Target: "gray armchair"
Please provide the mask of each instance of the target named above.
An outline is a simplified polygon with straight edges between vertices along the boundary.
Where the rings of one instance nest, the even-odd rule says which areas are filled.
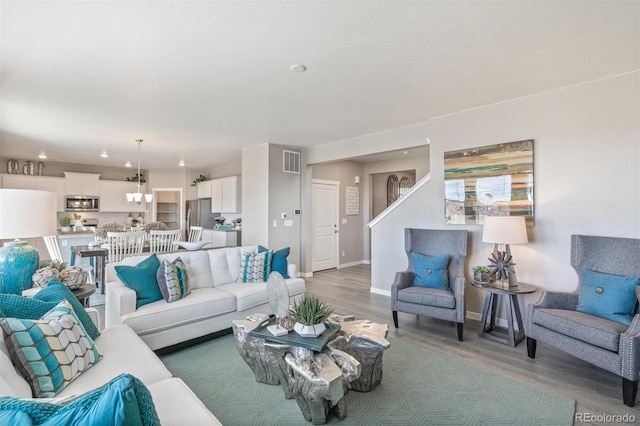
[[[576,310],[580,287],[583,281],[582,270],[589,270],[607,274],[622,276],[640,276],[640,239],[571,235],[571,266],[577,271],[579,288],[573,293],[542,291],[537,301],[527,306],[527,316],[525,330],[527,337],[527,351],[530,358],[535,358],[537,341],[543,342],[558,349],[622,377],[623,403],[631,407],[635,404],[640,368],[640,314],[636,311],[630,326]]]
[[[431,317],[456,322],[457,326],[458,340],[463,341],[463,327],[466,313],[465,304],[465,290],[464,265],[467,253],[467,230],[440,230],[414,229],[406,228],[405,233],[405,249],[408,259],[408,269],[402,272],[397,272],[391,288],[391,305],[395,327],[398,328],[398,312],[402,312]],[[414,286],[414,264],[411,252],[418,253],[429,256],[449,255],[448,272],[449,288],[443,289],[418,286]]]

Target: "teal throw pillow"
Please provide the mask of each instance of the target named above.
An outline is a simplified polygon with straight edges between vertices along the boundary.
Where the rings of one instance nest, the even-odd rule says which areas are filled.
[[[579,293],[577,311],[597,316],[630,326],[634,314],[637,301],[636,292],[636,288],[640,283],[640,277],[636,276],[622,276],[607,274],[589,270],[581,270],[582,281]]]
[[[412,261],[413,261],[414,276],[413,285],[416,286],[445,289],[449,287],[448,271],[449,255],[434,256],[430,256],[414,252],[411,252]]]
[[[157,280],[157,273],[160,263],[155,253],[135,266],[126,266],[122,265],[116,266],[114,268],[119,279],[128,287],[134,290],[136,294],[136,309],[144,305],[163,299],[163,296],[159,288]]]
[[[147,426],[159,426],[160,422],[150,392],[140,380],[129,374],[122,374],[100,388],[88,392],[62,404],[25,400],[14,397],[0,397],[0,424],[27,425],[35,424],[42,425],[67,425],[71,426],[90,425]]]
[[[176,301],[186,296],[191,293],[186,267],[180,256],[171,263],[168,259],[164,259],[157,272],[157,280],[159,288],[165,300],[169,303]]]
[[[288,274],[288,265],[287,258],[290,253],[290,247],[287,247],[273,252],[271,264],[271,272],[278,272],[286,279],[291,277]],[[258,247],[258,253],[269,251],[270,250],[260,245]]]
[[[34,299],[56,304],[63,300],[67,300],[71,305],[80,322],[91,338],[95,340],[100,334],[99,330],[90,317],[83,306],[68,287],[60,281],[51,279],[47,285],[47,286],[34,295]],[[20,318],[27,318],[32,319],[39,318],[42,314],[40,316],[30,317],[17,317]]]
[[[64,300],[46,314],[39,320],[8,318],[0,319],[0,325],[8,351],[13,363],[20,374],[30,385],[34,398],[53,397],[72,381],[98,362],[101,358],[101,354],[78,320],[70,303]]]
[[[57,301],[53,302],[50,302],[33,298],[21,296],[16,294],[8,294],[4,293],[0,295],[0,309],[2,313],[1,317],[29,319],[38,319],[50,310],[57,305]]]

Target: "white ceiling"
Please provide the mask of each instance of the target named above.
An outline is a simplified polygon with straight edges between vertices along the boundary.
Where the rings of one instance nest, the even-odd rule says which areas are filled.
[[[207,169],[240,162],[240,149],[266,143],[310,147],[422,122],[441,115],[637,70],[639,66],[639,3],[610,1],[365,1],[273,1],[191,2],[175,1],[64,2],[1,1],[0,8],[1,31],[0,72],[1,80],[0,157],[34,160],[42,150],[50,160],[120,167],[127,161],[137,162],[136,138],[142,138],[142,168],[175,169],[182,158],[190,169]],[[294,73],[288,69],[295,62],[308,66],[307,73]],[[99,156],[106,149],[109,159]]]

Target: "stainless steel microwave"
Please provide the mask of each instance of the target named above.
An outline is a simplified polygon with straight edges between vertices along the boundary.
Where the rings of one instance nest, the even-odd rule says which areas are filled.
[[[99,197],[81,196],[65,196],[65,211],[81,212],[94,211],[99,211]]]

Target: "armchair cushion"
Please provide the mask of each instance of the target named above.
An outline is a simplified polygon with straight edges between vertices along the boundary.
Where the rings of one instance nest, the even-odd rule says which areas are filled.
[[[415,252],[411,252],[413,262],[414,276],[413,286],[436,288],[443,289],[449,288],[448,269],[449,259],[449,255],[429,256]]]
[[[628,327],[620,323],[585,313],[572,310],[560,309],[542,309],[538,308],[533,311],[533,324],[541,326],[561,334],[617,353],[619,350],[619,342],[620,334],[626,331]]]
[[[620,276],[601,273],[589,270],[581,270],[582,280],[576,311],[598,316],[630,326],[638,299],[635,294],[636,286],[640,285],[640,277],[634,276]]]
[[[439,289],[420,286],[411,286],[398,291],[397,299],[402,302],[412,303],[422,305],[453,309],[455,308],[455,300],[454,293],[447,289]]]

